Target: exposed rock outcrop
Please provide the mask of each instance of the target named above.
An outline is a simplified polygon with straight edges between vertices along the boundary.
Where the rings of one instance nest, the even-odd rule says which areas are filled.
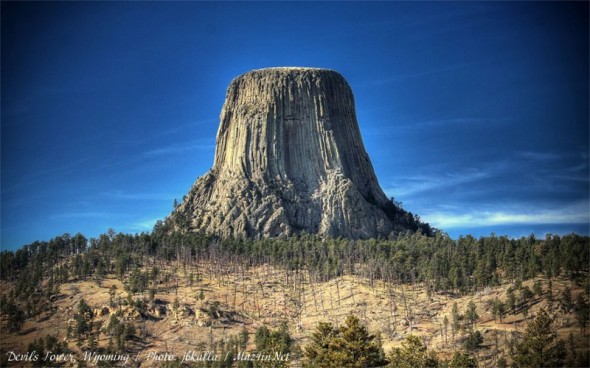
[[[379,186],[372,166],[363,144],[356,118],[353,95],[349,85],[340,74],[332,70],[311,68],[271,68],[248,72],[234,79],[229,86],[221,114],[213,169],[196,181],[184,200],[168,219],[174,227],[225,237],[274,237],[305,232],[330,237],[367,238],[388,236],[395,229],[390,202]]]

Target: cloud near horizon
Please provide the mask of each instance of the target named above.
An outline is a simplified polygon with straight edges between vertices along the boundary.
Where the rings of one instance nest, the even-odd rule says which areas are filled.
[[[589,204],[583,201],[565,207],[554,209],[535,209],[528,211],[525,209],[518,209],[493,211],[485,210],[476,210],[464,213],[451,210],[447,211],[440,211],[426,212],[422,214],[422,219],[435,227],[443,229],[450,228],[464,228],[503,225],[547,224],[586,224],[590,222],[589,208]]]

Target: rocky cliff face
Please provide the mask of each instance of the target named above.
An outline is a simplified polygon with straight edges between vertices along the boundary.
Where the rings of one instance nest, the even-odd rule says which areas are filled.
[[[362,141],[356,118],[352,91],[342,76],[333,70],[309,68],[271,68],[249,72],[234,79],[228,88],[220,119],[214,165],[209,172],[197,180],[184,200],[168,219],[175,227],[225,237],[273,237],[304,232],[332,237],[366,238],[387,236],[395,229],[390,214],[386,215],[389,202],[380,187]]]

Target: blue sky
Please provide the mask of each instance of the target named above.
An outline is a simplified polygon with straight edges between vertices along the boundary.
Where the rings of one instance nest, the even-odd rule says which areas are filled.
[[[169,215],[175,198],[181,199],[196,179],[212,167],[218,119],[227,86],[233,77],[253,69],[275,66],[308,66],[332,68],[342,73],[353,89],[360,128],[382,188],[408,209],[455,238],[461,234],[488,235],[492,232],[516,237],[533,233],[588,233],[589,213],[589,27],[587,2],[303,2],[295,3],[273,2],[34,2],[1,2],[1,248],[10,250],[36,240],[46,240],[66,232],[94,237],[110,228],[127,233],[150,231],[155,221]]]

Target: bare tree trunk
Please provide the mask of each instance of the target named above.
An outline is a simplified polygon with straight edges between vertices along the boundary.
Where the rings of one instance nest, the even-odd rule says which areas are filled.
[[[339,278],[337,278],[336,281],[337,294],[338,300],[338,304],[340,307],[340,300],[341,300],[339,284],[340,282]]]

